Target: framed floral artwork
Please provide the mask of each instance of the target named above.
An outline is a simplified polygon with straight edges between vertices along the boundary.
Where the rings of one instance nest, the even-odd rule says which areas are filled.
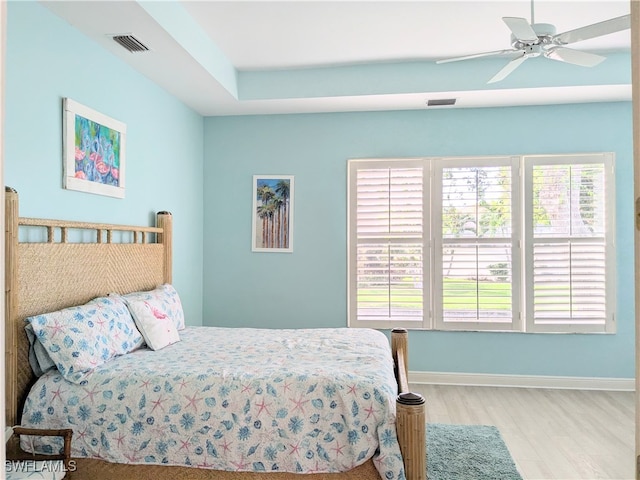
[[[63,187],[70,190],[74,190],[120,198],[125,198],[125,160],[126,128],[125,124],[68,98],[63,98]]]
[[[253,182],[252,245],[252,252],[293,252],[293,213],[294,177],[290,175],[253,175]]]

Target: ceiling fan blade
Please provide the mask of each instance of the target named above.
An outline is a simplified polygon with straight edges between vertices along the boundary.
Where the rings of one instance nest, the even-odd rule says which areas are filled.
[[[447,59],[439,60],[434,63],[438,64],[447,63],[452,62],[477,58],[495,55],[501,55],[503,54],[516,52],[519,50],[513,49],[509,49],[505,50],[501,50],[481,53],[464,56],[456,57]]]
[[[617,17],[597,23],[582,27],[562,33],[553,36],[553,42],[557,44],[569,44],[621,31],[630,28],[631,24],[631,15],[626,15]]]
[[[548,50],[544,55],[548,58],[568,63],[586,67],[592,67],[597,65],[606,59],[605,57],[591,53],[563,47],[557,47]]]
[[[530,24],[526,19],[517,17],[503,17],[502,19],[511,31],[516,39],[527,44],[538,43],[538,37]]]
[[[495,83],[504,79],[511,73],[527,59],[526,55],[523,52],[522,56],[521,56],[512,60],[487,82],[488,84]]]

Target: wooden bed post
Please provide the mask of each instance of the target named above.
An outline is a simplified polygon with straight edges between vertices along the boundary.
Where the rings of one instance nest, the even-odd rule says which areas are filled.
[[[17,420],[17,396],[16,392],[17,384],[17,344],[15,320],[17,309],[16,273],[17,263],[18,223],[19,214],[18,205],[18,195],[16,190],[10,187],[5,187],[5,420],[7,426],[15,425]]]
[[[399,393],[404,393],[409,391],[408,386],[408,331],[404,328],[394,328],[391,333],[391,342],[392,354],[394,361],[396,373],[396,378],[399,388]]]
[[[162,211],[157,213],[157,226],[163,229],[163,233],[158,235],[157,241],[163,245],[164,275],[164,283],[172,284],[172,214],[167,211]]]
[[[396,427],[398,440],[405,467],[405,475],[408,480],[423,480],[427,478],[426,470],[427,466],[426,449],[426,409],[425,400],[422,395],[409,392],[408,379],[408,330],[403,328],[394,328],[391,333],[391,345],[399,390],[399,394],[396,400]]]
[[[404,463],[406,480],[424,480],[427,478],[426,471],[427,466],[426,443],[426,425],[425,400],[422,395],[415,393],[401,393],[396,400],[396,427],[399,444]]]

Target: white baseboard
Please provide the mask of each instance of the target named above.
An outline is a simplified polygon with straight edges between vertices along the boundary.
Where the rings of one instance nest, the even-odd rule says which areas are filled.
[[[581,377],[544,376],[524,375],[485,374],[446,372],[433,372],[409,371],[409,383],[422,384],[438,384],[472,386],[489,386],[535,388],[568,389],[621,391],[635,391],[635,378]]]

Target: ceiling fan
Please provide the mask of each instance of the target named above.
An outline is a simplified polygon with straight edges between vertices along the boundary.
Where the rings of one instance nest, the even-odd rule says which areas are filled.
[[[513,17],[502,17],[503,21],[511,31],[511,44],[513,48],[469,55],[435,61],[439,64],[490,56],[498,56],[506,54],[518,54],[486,83],[493,83],[503,80],[526,60],[542,55],[547,58],[576,65],[588,67],[596,66],[607,57],[566,47],[565,45],[617,32],[630,28],[630,15],[625,15],[557,34],[555,26],[551,24],[541,23],[534,23],[534,7],[533,0],[531,0],[531,24],[525,18]]]

